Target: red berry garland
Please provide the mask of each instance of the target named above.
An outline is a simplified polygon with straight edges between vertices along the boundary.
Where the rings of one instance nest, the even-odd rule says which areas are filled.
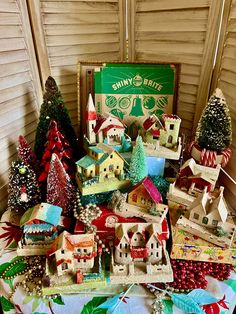
[[[171,260],[171,263],[174,275],[174,281],[168,285],[171,287],[178,290],[190,290],[194,289],[199,288],[205,289],[207,285],[207,281],[205,277],[207,274],[217,279],[222,281],[228,279],[230,275],[230,272],[233,268],[233,266],[229,264],[218,263],[204,262],[197,261],[175,260]]]

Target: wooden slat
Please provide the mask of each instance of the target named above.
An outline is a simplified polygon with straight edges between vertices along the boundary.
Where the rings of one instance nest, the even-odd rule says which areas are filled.
[[[11,13],[0,12],[0,25],[21,25],[21,20],[19,14]]]
[[[84,1],[82,2],[76,1],[78,2],[70,2],[68,3],[64,1],[42,1],[41,3],[41,7],[44,13],[71,13],[71,12],[75,13],[79,13],[88,12],[88,11],[97,13],[107,11],[117,11],[117,4],[114,2],[108,2],[100,3],[95,1],[93,2]]]
[[[158,41],[164,41],[168,42],[170,41],[188,43],[194,43],[198,42],[202,43],[204,41],[205,37],[205,32],[203,31],[199,32],[189,31],[185,31],[183,32],[174,30],[172,31],[163,31],[157,30],[143,31],[140,28],[140,32],[136,35],[136,40],[149,41],[155,41],[158,37]]]
[[[105,43],[114,42],[119,42],[119,34],[117,33],[110,33],[106,34],[92,34],[72,35],[68,35],[67,38],[66,44],[69,45],[78,45],[78,42],[80,45],[85,44],[100,44],[101,42]],[[63,46],[64,35],[58,35],[56,36],[49,36],[47,39],[47,46],[50,47]]]
[[[17,26],[7,25],[8,26],[2,25],[0,25],[0,38],[19,38],[23,37],[22,29]]]
[[[79,25],[81,26],[75,25],[59,25],[61,24],[55,25],[44,25],[45,34],[46,36],[59,35],[79,35],[86,34],[106,34],[119,32],[119,25],[116,23],[111,22],[113,23],[101,24],[97,24],[96,26],[93,24]]]
[[[137,5],[137,10],[138,12],[143,11],[147,12],[148,11],[160,11],[185,9],[194,8],[200,8],[209,7],[210,1],[208,0],[197,0],[199,1],[193,0],[177,0],[179,1],[173,0],[167,0],[169,1],[164,0],[160,0],[156,1],[152,0],[153,1],[139,1]]]
[[[8,64],[1,65],[0,78],[3,77],[9,76],[15,74],[25,72],[30,70],[29,62],[27,61],[19,61],[21,62],[16,62]]]
[[[116,13],[112,12],[105,12],[97,14],[96,12],[90,12],[92,13],[76,14],[72,13],[61,16],[60,14],[49,14],[45,13],[44,16],[44,23],[47,25],[57,25],[60,20],[60,25],[71,25],[69,24],[77,25],[81,25],[93,24],[95,28],[97,23],[98,24],[117,23],[118,23],[118,18]]]

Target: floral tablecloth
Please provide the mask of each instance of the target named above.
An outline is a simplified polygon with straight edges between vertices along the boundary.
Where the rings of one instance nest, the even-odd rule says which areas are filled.
[[[86,314],[100,314],[107,313],[107,309],[96,309],[99,304],[104,302],[109,296],[112,296],[118,292],[115,287],[108,292],[108,289],[106,293],[96,290],[89,293],[56,296],[53,298],[46,298],[27,295],[20,285],[12,295],[15,286],[19,278],[16,277],[11,279],[0,279],[0,292],[3,311],[8,314],[15,313],[20,314],[42,314],[51,313],[58,314],[62,313],[73,314],[79,313]],[[236,274],[233,272],[228,280],[222,282],[216,281],[216,279],[209,280],[209,288],[211,293],[213,292],[219,300],[225,297],[224,302],[215,305],[213,314],[217,314],[232,313],[236,302]],[[140,314],[152,313],[152,304],[155,297],[143,288],[139,286],[135,286],[120,303],[119,308],[119,314],[123,313],[127,314],[132,313],[142,313]],[[9,262],[16,257],[16,251],[7,251],[0,258],[0,273],[4,263]],[[183,313],[169,300],[164,300],[165,305],[164,310],[164,314],[179,313]]]

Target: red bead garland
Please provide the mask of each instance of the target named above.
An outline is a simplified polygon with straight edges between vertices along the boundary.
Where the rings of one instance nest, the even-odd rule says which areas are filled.
[[[179,260],[171,260],[171,263],[174,275],[174,281],[168,285],[174,289],[185,290],[190,290],[198,288],[206,289],[207,285],[207,281],[205,277],[207,274],[217,279],[222,281],[228,279],[230,275],[230,272],[233,268],[233,266],[229,264],[218,263],[206,262],[195,261]]]

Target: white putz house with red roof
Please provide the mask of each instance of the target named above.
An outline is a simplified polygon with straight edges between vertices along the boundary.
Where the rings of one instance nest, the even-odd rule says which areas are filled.
[[[124,134],[125,130],[125,126],[117,117],[107,114],[97,115],[94,104],[91,94],[89,95],[86,112],[86,121],[87,131],[86,133],[87,139],[90,145],[92,144],[101,143],[106,139],[108,145],[115,145],[121,143],[121,138]]]

